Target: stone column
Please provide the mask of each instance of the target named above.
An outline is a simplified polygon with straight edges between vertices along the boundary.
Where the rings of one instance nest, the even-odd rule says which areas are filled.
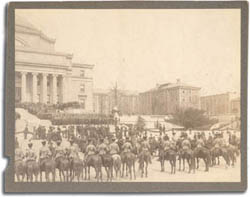
[[[27,84],[26,79],[27,72],[21,72],[21,102],[26,102],[26,82]]]
[[[32,77],[33,75],[32,80],[32,101],[33,103],[37,103],[38,102],[37,89],[37,77],[38,73],[32,73]]]
[[[65,76],[62,76],[61,81],[61,95],[62,99],[61,97],[61,102],[64,103],[66,102],[66,90],[65,92],[66,88],[66,82],[65,84],[66,81]]]
[[[42,99],[42,103],[47,104],[47,78],[48,74],[44,73],[42,73],[42,89],[41,93]]]
[[[53,74],[52,77],[52,103],[55,104],[57,103],[57,75]]]

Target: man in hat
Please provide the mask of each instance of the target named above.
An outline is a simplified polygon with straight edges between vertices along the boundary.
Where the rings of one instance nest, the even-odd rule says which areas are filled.
[[[202,134],[199,133],[197,137],[199,138],[197,140],[196,143],[195,153],[198,154],[202,149],[203,151],[203,149],[205,145],[205,144],[202,138]]]
[[[51,152],[47,146],[46,147],[46,142],[44,139],[42,142],[42,146],[39,151],[39,161],[41,166],[45,161],[45,160],[51,156]]]
[[[102,156],[103,155],[107,154],[109,151],[109,149],[106,143],[105,143],[103,138],[101,138],[100,141],[100,143],[97,147],[97,152],[100,153],[98,154]]]
[[[188,138],[187,134],[185,133],[183,133],[183,137],[182,146],[183,153],[186,153],[187,152],[188,154],[191,149],[191,144],[189,139]]]
[[[141,151],[139,155],[139,159],[141,155],[142,157],[143,155],[148,157],[149,158],[149,162],[150,164],[152,163],[151,158],[150,150],[150,146],[147,140],[147,136],[145,134],[143,137],[143,140],[141,144],[141,148],[140,146]]]
[[[64,157],[65,155],[65,150],[61,145],[61,140],[58,140],[57,143],[57,147],[55,149],[55,159],[59,158],[60,157]]]
[[[30,141],[28,144],[28,150],[27,148],[25,156],[26,158],[26,162],[32,161],[36,161],[36,159],[37,157],[35,152],[33,148],[33,143]]]
[[[132,151],[132,146],[129,140],[129,139],[128,135],[126,138],[126,142],[123,144],[122,149],[123,150],[122,154],[125,159],[126,157],[126,155]]]
[[[120,150],[120,149],[117,143],[116,142],[116,138],[114,137],[112,137],[112,141],[109,147],[110,153],[112,155],[119,154]]]
[[[74,145],[74,141],[72,138],[70,141],[69,153],[69,157],[71,161],[72,160],[76,158],[79,158],[78,151],[79,153],[78,148]]]
[[[88,164],[88,160],[90,157],[91,156],[96,154],[96,148],[93,144],[93,140],[92,139],[88,139],[88,144],[86,148],[86,153],[85,151],[86,155],[85,160]]]

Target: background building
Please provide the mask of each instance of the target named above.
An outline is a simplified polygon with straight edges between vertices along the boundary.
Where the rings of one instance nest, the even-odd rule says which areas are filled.
[[[116,107],[118,108],[121,114],[131,115],[140,113],[139,112],[139,108],[138,107],[139,105],[138,100],[139,102],[138,93],[136,92],[125,90],[115,90],[117,91],[111,90],[105,90],[97,89],[95,90],[94,91],[94,102],[93,104],[95,113],[104,114],[110,114],[113,108]]]
[[[93,65],[81,64],[77,64],[72,62],[73,55],[71,54],[58,52],[55,51],[55,39],[53,39],[44,34],[34,26],[19,16],[16,16],[15,23],[15,94],[16,92],[15,101],[18,102],[25,102],[40,103],[53,104],[71,102],[75,101],[80,102],[85,110],[91,112],[93,111],[93,78],[92,73],[93,69]]]
[[[201,88],[188,85],[183,83],[178,79],[176,83],[171,83],[157,84],[156,87],[148,91],[139,94],[139,110],[141,114],[154,115],[164,115],[171,114],[175,113],[176,110],[181,108],[183,109],[191,107],[194,108],[200,108],[200,90]]]
[[[212,116],[217,116],[233,114],[240,114],[240,99],[236,93],[228,92],[225,93],[212,95],[204,96],[201,97],[201,109],[205,111],[206,111],[207,115]]]

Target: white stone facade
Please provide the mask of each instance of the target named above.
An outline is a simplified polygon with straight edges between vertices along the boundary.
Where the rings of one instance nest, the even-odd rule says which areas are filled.
[[[77,64],[72,62],[73,54],[61,53],[54,51],[55,40],[48,37],[31,24],[18,16],[16,16],[15,25],[15,66],[16,102],[26,102],[54,104],[72,102],[79,102],[84,103],[84,108],[86,112],[93,112],[93,65],[82,64],[78,63]]]

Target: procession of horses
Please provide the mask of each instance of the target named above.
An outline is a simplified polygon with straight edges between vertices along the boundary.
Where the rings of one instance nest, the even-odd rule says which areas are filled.
[[[174,175],[177,173],[196,173],[197,169],[204,168],[204,173],[209,173],[209,169],[221,165],[225,165],[225,168],[232,168],[240,157],[240,138],[236,131],[230,130],[221,131],[217,130],[209,131],[197,131],[193,130],[179,131],[174,130],[162,133],[157,136],[151,133],[144,131],[140,131],[135,128],[129,129],[116,126],[115,132],[111,132],[109,125],[65,125],[63,126],[50,126],[47,131],[44,126],[39,126],[31,138],[27,140],[27,127],[23,141],[27,143],[21,143],[20,137],[16,137],[15,150],[15,179],[19,182],[73,182],[95,181],[99,182],[103,181],[112,182],[110,181],[135,180],[139,177],[145,179],[150,178],[150,173],[149,168],[153,162],[159,164],[159,172],[162,172],[162,176]],[[166,166],[171,166],[166,170]],[[166,165],[167,161],[170,164]],[[166,171],[170,173],[164,173]]]

